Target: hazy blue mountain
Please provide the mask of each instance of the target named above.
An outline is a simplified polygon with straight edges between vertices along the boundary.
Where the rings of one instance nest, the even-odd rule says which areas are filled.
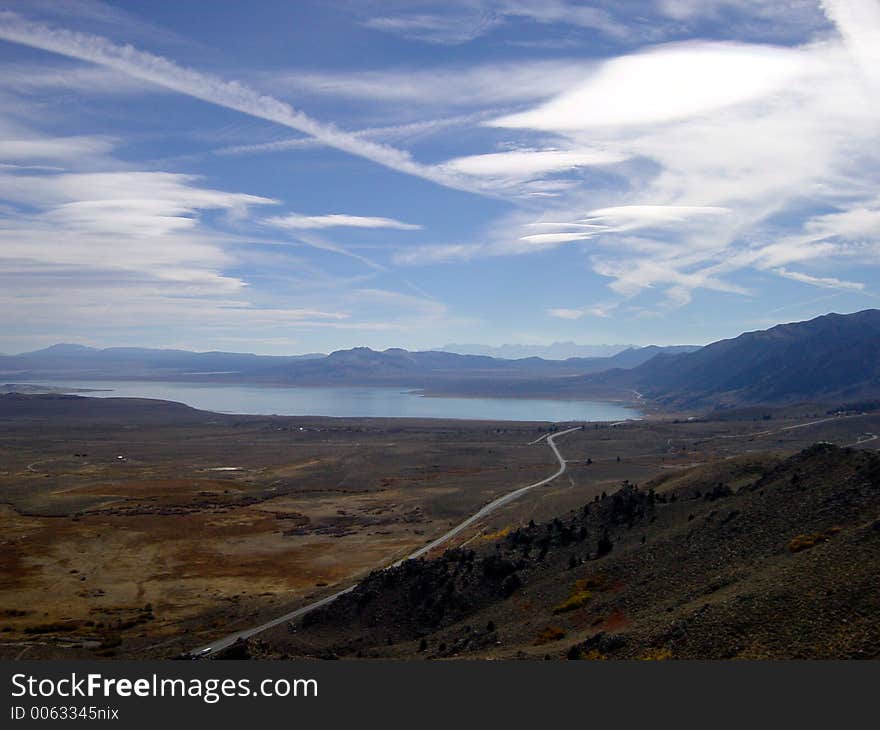
[[[699,410],[761,404],[780,405],[801,402],[833,404],[880,399],[880,310],[867,310],[852,314],[829,314],[808,321],[779,325],[766,330],[745,333],[735,338],[716,342],[691,352],[675,352],[663,347],[658,353],[646,348],[605,359],[602,370],[568,377],[538,377],[518,379],[500,379],[487,383],[465,384],[456,391],[476,394],[478,385],[487,394],[516,397],[608,398],[631,401],[639,392],[651,403],[665,408]]]
[[[692,347],[684,346],[680,348],[646,348],[630,349],[609,358],[571,358],[561,361],[538,358],[504,359],[480,355],[465,355],[440,351],[412,352],[397,348],[378,351],[363,347],[337,351],[322,359],[295,363],[285,368],[286,378],[292,382],[313,383],[332,382],[336,383],[353,382],[359,383],[378,382],[431,385],[440,380],[452,380],[462,387],[467,380],[474,389],[487,384],[486,380],[515,382],[525,378],[556,378],[593,373],[612,368],[632,368],[663,352],[694,351]]]
[[[663,403],[679,405],[713,405],[854,399],[880,396],[880,310],[872,309],[846,315],[830,314],[807,321],[779,325],[766,330],[745,333],[735,338],[716,342],[689,354],[672,355],[662,354],[631,371],[627,377],[632,378],[642,393]]]
[[[449,352],[467,355],[483,355],[506,359],[518,359],[530,357],[536,357],[552,360],[563,360],[571,358],[601,358],[610,357],[618,353],[636,346],[625,344],[580,344],[569,342],[555,342],[548,345],[506,344],[495,346],[480,344],[463,344],[451,343],[437,349],[444,352]]]
[[[39,350],[12,356],[0,356],[0,372],[8,376],[15,375],[18,380],[24,377],[61,378],[90,378],[142,377],[162,379],[206,373],[222,373],[246,376],[268,371],[304,359],[325,356],[321,355],[308,355],[285,357],[219,352],[198,353],[181,350],[121,347],[100,349],[73,344],[62,343]]]
[[[411,352],[397,347],[379,351],[364,347],[336,351],[328,355],[274,356],[219,352],[196,353],[187,351],[138,348],[111,348],[101,349],[69,344],[58,344],[44,349],[15,356],[0,357],[0,375],[12,383],[45,379],[102,379],[205,380],[216,382],[258,382],[309,385],[366,385],[373,384],[427,387],[443,382],[472,382],[476,388],[493,380],[516,381],[525,378],[554,378],[589,374],[616,367],[634,367],[661,352],[678,352],[680,348],[645,348],[629,349],[608,358],[572,358],[565,360],[547,360],[535,357],[510,359],[436,351]]]
[[[694,352],[700,349],[700,346],[685,345],[661,347],[652,345],[644,347],[627,349],[611,357],[604,359],[605,369],[614,368],[633,368],[649,361],[657,355],[674,355]]]

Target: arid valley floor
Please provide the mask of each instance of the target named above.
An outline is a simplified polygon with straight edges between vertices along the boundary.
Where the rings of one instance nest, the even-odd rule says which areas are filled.
[[[365,577],[372,570],[392,563],[469,516],[491,499],[552,474],[558,465],[542,436],[578,424],[384,419],[345,419],[217,415],[159,401],[9,395],[0,397],[0,656],[5,658],[172,657],[240,629],[256,625]],[[733,492],[760,479],[772,465],[820,441],[874,451],[880,443],[880,413],[829,413],[819,406],[781,410],[760,409],[698,419],[658,415],[641,422],[589,424],[557,440],[568,470],[551,483],[532,491],[462,533],[450,546],[489,547],[517,528],[547,521],[619,490],[623,482],[653,485],[660,495],[692,480],[723,481]],[[309,654],[306,643],[283,651],[297,655]],[[549,637],[526,655],[544,655]],[[778,535],[781,551],[794,535]]]

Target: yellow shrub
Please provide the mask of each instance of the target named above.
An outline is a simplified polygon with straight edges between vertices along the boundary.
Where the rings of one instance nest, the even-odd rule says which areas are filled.
[[[580,658],[584,660],[607,660],[607,656],[602,653],[596,649],[592,649],[587,652],[581,652]]]
[[[664,661],[672,658],[673,655],[671,650],[664,648],[654,648],[647,651],[640,659],[646,661]]]
[[[574,593],[561,603],[554,607],[553,614],[559,614],[575,610],[584,606],[593,595],[589,590],[576,590]]]
[[[476,540],[483,542],[489,542],[501,539],[507,536],[511,532],[512,528],[510,527],[504,527],[496,532],[484,534],[479,536]]]

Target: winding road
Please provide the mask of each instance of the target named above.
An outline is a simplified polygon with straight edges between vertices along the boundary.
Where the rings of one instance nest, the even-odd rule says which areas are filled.
[[[517,489],[491,501],[465,520],[439,537],[393,563],[389,567],[397,567],[406,561],[419,558],[444,544],[476,522],[532,490],[547,484],[563,474],[567,468],[567,463],[558,450],[555,439],[571,432],[581,430],[581,425],[539,438],[528,445],[537,443],[544,439],[551,449],[559,465],[557,470],[551,475],[539,481]],[[246,639],[283,623],[294,620],[321,607],[354,590],[358,583],[259,625],[233,633],[218,639],[210,644],[190,651],[188,655],[194,658],[205,658],[230,646],[240,639]]]

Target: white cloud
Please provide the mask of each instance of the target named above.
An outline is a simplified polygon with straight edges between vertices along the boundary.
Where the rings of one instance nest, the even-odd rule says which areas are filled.
[[[346,278],[329,276],[292,257],[284,250],[294,242],[273,243],[279,256],[254,254],[251,247],[265,242],[228,233],[248,217],[251,207],[275,204],[271,199],[203,187],[197,177],[163,172],[119,171],[100,173],[30,173],[0,170],[0,197],[13,203],[0,222],[0,304],[9,326],[0,339],[10,342],[61,329],[73,336],[85,335],[105,343],[126,342],[140,332],[142,345],[158,332],[174,331],[174,336],[190,343],[222,342],[232,332],[247,332],[253,342],[298,331],[402,332],[417,333],[450,319],[446,305],[436,300],[363,285],[370,275]],[[369,260],[325,241],[308,231],[297,231],[297,240],[308,247],[340,253],[370,264]],[[274,288],[261,286],[266,276],[277,277],[285,286]],[[211,212],[225,214],[228,227],[221,224]],[[366,219],[370,226],[382,219]]]
[[[365,256],[346,248],[315,234],[310,231],[299,230],[295,230],[295,241],[309,247],[319,250],[331,252],[357,261],[376,271],[383,271],[387,268],[379,263]]]
[[[63,65],[7,63],[0,65],[0,88],[22,94],[30,94],[62,91],[95,94],[140,94],[157,90],[155,86],[110,69],[83,64],[67,64]]]
[[[360,313],[366,313],[372,308],[376,308],[378,314],[386,314],[389,307],[401,313],[405,318],[420,317],[440,318],[447,314],[448,308],[444,303],[433,299],[421,296],[415,296],[385,289],[360,288],[353,290],[349,296],[356,305]]]
[[[420,230],[422,226],[384,217],[372,217],[342,214],[332,214],[313,216],[294,214],[266,219],[266,223],[280,228],[299,229],[320,229],[337,227],[380,228],[403,230]]]
[[[567,243],[581,244],[594,271],[611,279],[610,289],[627,298],[653,289],[663,293],[669,306],[682,306],[698,288],[742,294],[747,290],[728,279],[741,269],[771,270],[823,257],[844,264],[857,260],[874,265],[880,260],[875,193],[879,160],[876,143],[880,111],[873,101],[876,96],[860,68],[880,44],[880,24],[859,0],[840,2],[859,16],[839,21],[852,39],[848,48],[832,37],[798,47],[696,42],[663,46],[603,62],[584,80],[545,103],[494,122],[504,129],[556,135],[559,148],[576,149],[582,145],[614,150],[629,159],[613,169],[622,184],[591,190],[586,184],[559,190],[558,199],[537,217],[541,232],[529,231],[521,219],[498,220],[490,244],[475,245],[469,255],[521,254]],[[809,218],[810,209],[836,207],[835,213]],[[800,216],[804,230],[793,234]]]
[[[197,176],[174,173],[150,171],[122,171],[90,173],[66,173],[55,175],[0,175],[0,195],[8,200],[44,207],[72,204],[93,205],[105,203],[123,206],[131,205],[133,214],[144,207],[153,206],[150,212],[160,216],[180,216],[193,213],[196,209],[222,209],[242,211],[251,205],[273,204],[277,201],[263,197],[215,190],[196,186]],[[99,226],[101,214],[90,216]],[[135,234],[139,225],[130,225],[130,233]]]
[[[573,243],[618,296],[626,299],[644,293],[679,307],[699,288],[735,294],[748,291],[731,280],[744,269],[765,271],[808,284],[865,293],[866,287],[833,270],[836,263],[872,264],[880,260],[877,132],[880,122],[875,85],[880,28],[874,4],[828,0],[823,4],[846,40],[824,36],[799,47],[710,42],[669,44],[608,60],[572,59],[439,65],[429,68],[255,76],[273,96],[95,36],[54,30],[5,13],[0,18],[0,37],[99,65],[56,68],[42,81],[22,65],[0,84],[11,96],[57,89],[87,90],[90,76],[108,89],[130,87],[169,89],[293,129],[307,136],[223,150],[238,154],[326,144],[453,188],[492,193],[517,205],[460,242],[397,249],[392,260],[401,265],[542,252]],[[252,318],[252,310],[304,313],[309,327],[320,327],[323,311],[335,326],[384,328],[378,294],[358,294],[376,308],[370,321],[348,315],[358,304],[352,299],[331,308],[312,300],[297,306],[262,301],[242,261],[242,244],[226,231],[268,199],[211,189],[196,178],[152,172],[60,173],[44,161],[75,169],[100,169],[113,144],[109,138],[27,135],[0,125],[0,156],[19,164],[0,166],[0,195],[9,200],[0,227],[0,272],[46,273],[52,268],[131,278],[163,291],[218,298]],[[289,257],[288,247],[307,246],[349,257],[370,267],[367,278],[387,275],[384,265],[315,235],[334,226],[415,231],[417,225],[390,218],[335,213],[330,215],[292,215],[258,220],[286,230],[274,256]],[[345,132],[299,112],[277,97],[291,91],[352,99],[369,123],[401,122]],[[509,2],[502,3],[497,25],[518,17],[544,24],[592,22],[583,3]],[[377,139],[404,145],[450,127],[467,130],[443,147],[447,161],[428,166]],[[734,2],[669,0],[666,13],[689,21],[702,16],[722,18]],[[554,308],[555,317],[598,315],[608,308]],[[772,11],[769,0],[736,0],[739,6],[760,5],[759,19]],[[446,316],[414,302],[420,317]],[[393,7],[383,17],[414,17]],[[492,116],[495,126],[469,127]],[[308,251],[302,258],[333,260]]]
[[[27,265],[35,271],[56,270],[129,272],[146,279],[182,282],[235,291],[245,284],[239,277],[223,275],[222,269],[234,262],[230,256],[200,224],[199,214],[210,209],[242,214],[249,206],[271,204],[275,201],[255,196],[220,191],[199,187],[193,176],[156,172],[137,172],[29,174],[19,172],[0,174],[0,197],[15,204],[28,206],[27,210],[9,216],[0,223],[0,267]]]
[[[402,35],[406,37],[429,42],[444,44],[457,44],[466,42],[478,37],[494,24],[489,18],[478,18],[472,23],[463,22],[461,17],[436,14],[414,14],[407,16],[371,18],[364,22],[365,26],[373,29]]]
[[[138,50],[130,46],[121,46],[99,36],[53,28],[26,20],[16,13],[4,11],[0,13],[0,38],[99,65],[192,97],[291,128],[316,138],[324,144],[367,159],[397,171],[426,179],[450,187],[464,187],[464,183],[437,169],[418,163],[406,152],[364,139],[312,118],[271,96],[265,95],[243,84],[180,66],[169,59]]]
[[[614,164],[625,160],[626,156],[612,151],[596,149],[597,150],[517,150],[455,158],[444,163],[443,167],[469,175],[523,178],[541,174],[563,171],[585,166],[597,166]]]
[[[585,219],[586,222],[600,221],[608,227],[625,228],[658,224],[677,224],[696,217],[725,215],[731,212],[729,208],[714,206],[641,205],[627,205],[603,208],[590,211]]]
[[[411,9],[405,6],[390,15],[387,10],[395,10],[394,3],[383,3],[382,7],[386,14],[369,18],[363,22],[367,27],[424,42],[451,45],[466,43],[489,33],[507,23],[517,20],[546,25],[564,25],[593,30],[615,38],[631,36],[630,28],[618,21],[606,10],[567,0],[483,0],[476,2],[469,0],[455,0],[448,2],[422,5],[417,12],[406,12]]]
[[[482,246],[470,244],[442,244],[438,245],[415,246],[394,253],[393,260],[398,265],[422,265],[449,262],[455,260],[466,260],[485,253]]]
[[[701,288],[730,293],[747,294],[748,290],[740,286],[723,280],[712,274],[710,268],[687,271],[682,270],[678,261],[660,258],[634,260],[623,257],[615,258],[594,257],[593,262],[595,272],[613,279],[610,288],[617,293],[627,297],[632,297],[659,284],[664,285],[667,296],[672,303],[681,305],[690,301],[690,291]]]
[[[522,235],[519,240],[543,246],[552,246],[571,242],[586,241],[601,235],[627,232],[645,228],[651,229],[675,226],[679,227],[700,218],[713,218],[730,212],[727,208],[713,207],[685,206],[631,205],[594,209],[581,222],[571,223],[557,223],[541,221],[530,224],[530,227],[553,227],[563,229],[575,229],[555,232]],[[630,248],[643,254],[669,248],[657,243],[652,243],[643,239],[625,239],[626,246],[620,248]]]
[[[585,240],[594,236],[596,232],[563,232],[561,233],[531,234],[520,237],[520,240],[542,245],[549,244],[551,245],[571,242]]]
[[[875,238],[880,236],[880,199],[866,201],[867,205],[861,205],[841,212],[831,213],[813,217],[804,224],[805,235],[803,239],[811,241],[824,240],[830,238],[856,239],[867,238]]]
[[[564,24],[599,31],[614,38],[626,38],[632,34],[629,25],[619,22],[607,11],[594,5],[586,5],[582,3],[563,0],[500,0],[499,5],[500,12],[508,16],[524,18],[543,24]]]
[[[563,59],[555,60],[534,59],[530,60],[469,64],[436,65],[427,69],[421,66],[378,70],[347,69],[343,72],[309,71],[296,70],[292,73],[273,73],[265,77],[265,83],[280,90],[355,99],[371,104],[395,104],[399,115],[401,102],[407,102],[407,107],[455,109],[504,105],[548,99],[580,82],[595,64],[581,59]]]
[[[254,340],[272,333],[276,335],[300,329],[354,325],[347,312],[290,306],[257,306],[241,298],[242,292],[217,290],[210,282],[201,287],[169,278],[159,281],[147,281],[118,272],[111,278],[83,275],[76,279],[32,276],[23,282],[0,267],[0,306],[4,311],[14,313],[17,321],[25,324],[29,332],[64,332],[63,340],[79,331],[100,342],[134,341],[144,346],[144,337],[154,337],[156,331],[164,333],[157,344],[167,346],[168,332],[191,343],[209,343],[233,333],[249,333]],[[5,340],[19,339],[10,327],[2,334]]]
[[[552,317],[568,320],[577,320],[586,316],[590,316],[605,319],[610,318],[618,307],[617,303],[606,302],[583,307],[578,309],[566,308],[552,308],[547,310],[547,314]]]
[[[546,131],[573,131],[606,126],[655,124],[691,117],[766,96],[802,76],[811,58],[798,50],[745,44],[693,42],[663,46],[645,52],[606,61],[584,82],[535,109],[495,119],[488,124],[499,127],[522,127]]]
[[[755,33],[762,30],[781,35],[793,29],[804,33],[822,27],[822,15],[815,0],[731,0],[660,0],[658,4],[660,12],[678,22],[700,19],[707,19],[713,22],[724,22],[735,29],[745,28]]]
[[[113,143],[106,139],[84,136],[57,138],[34,138],[0,139],[0,159],[20,161],[35,160],[77,160],[82,158],[105,154],[113,148]]]
[[[451,128],[466,126],[483,118],[484,115],[469,114],[443,118],[437,118],[409,123],[366,128],[351,133],[356,136],[388,142],[399,141],[411,142]],[[231,155],[252,154],[319,147],[323,144],[313,137],[298,137],[254,144],[233,145],[216,150],[216,154]]]
[[[773,270],[773,272],[785,278],[804,283],[824,288],[839,289],[844,289],[861,291],[865,288],[863,283],[846,281],[831,277],[818,277],[799,272],[791,271],[781,267]]]
[[[880,81],[880,5],[874,0],[821,0],[820,3],[828,16],[833,21],[846,42],[848,48],[858,63],[864,77],[875,87]]]

